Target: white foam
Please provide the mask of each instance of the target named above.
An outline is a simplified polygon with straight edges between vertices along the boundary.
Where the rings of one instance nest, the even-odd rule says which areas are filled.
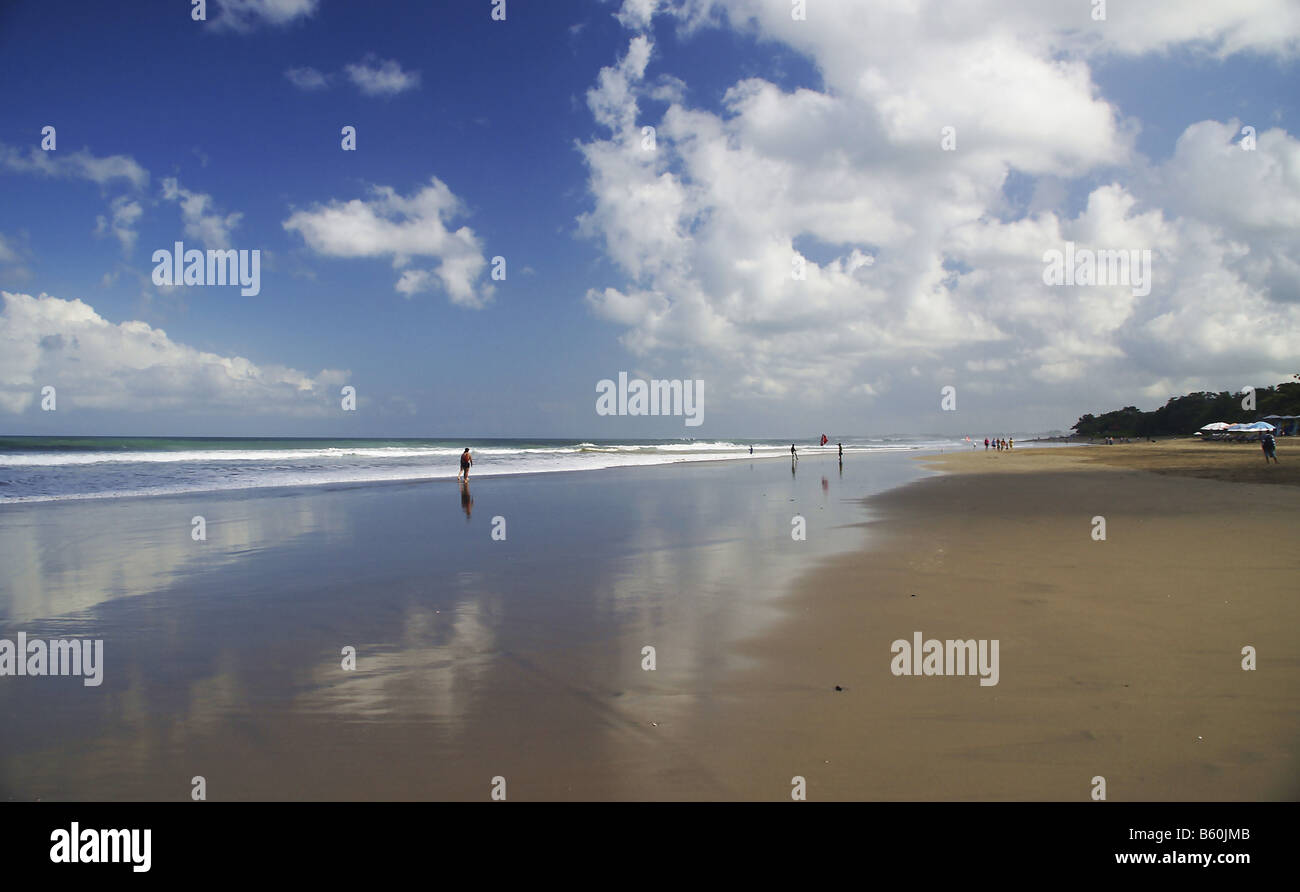
[[[15,490],[0,489],[0,504],[295,487],[450,479],[456,475],[460,447],[335,447],[302,449],[93,452],[47,452],[0,455],[0,468],[29,469],[40,478],[29,485],[43,491],[23,493],[22,472],[8,482]],[[659,444],[581,444],[524,448],[491,445],[472,449],[476,459],[472,478],[550,473],[750,458],[749,445],[724,440]],[[879,443],[847,445],[846,452],[904,451],[953,445],[945,442]],[[754,458],[786,455],[788,446],[755,445]],[[834,454],[837,447],[798,446],[804,454]],[[105,466],[106,479],[90,467],[95,465]],[[131,464],[144,466],[137,469],[122,467]]]

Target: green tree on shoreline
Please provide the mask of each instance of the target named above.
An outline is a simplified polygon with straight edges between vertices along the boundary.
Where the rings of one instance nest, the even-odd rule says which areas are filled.
[[[1295,375],[1296,381],[1255,390],[1256,407],[1254,412],[1242,409],[1242,394],[1227,391],[1193,393],[1169,399],[1163,407],[1147,412],[1129,406],[1096,416],[1090,413],[1081,416],[1072,428],[1079,437],[1147,437],[1177,435],[1190,435],[1205,425],[1217,421],[1254,421],[1269,415],[1300,415],[1300,375]]]

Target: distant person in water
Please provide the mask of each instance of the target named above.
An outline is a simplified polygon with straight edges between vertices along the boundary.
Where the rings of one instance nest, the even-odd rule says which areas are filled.
[[[467,484],[470,468],[473,461],[472,456],[468,447],[466,447],[460,457],[460,471],[458,475],[458,481],[463,480]]]
[[[1008,443],[1008,448],[1013,450],[1014,446],[1014,438],[1009,438]]]
[[[753,455],[754,450],[752,445],[750,445],[749,448],[749,455]]]
[[[842,443],[837,443],[838,449],[838,454],[840,459],[842,459],[843,453],[843,447]]]
[[[984,444],[986,451],[988,451],[990,444],[990,440],[986,437],[984,440]]]
[[[1279,463],[1276,454],[1276,445],[1274,437],[1271,433],[1265,433],[1261,439],[1261,444],[1266,463],[1271,458],[1274,463]]]

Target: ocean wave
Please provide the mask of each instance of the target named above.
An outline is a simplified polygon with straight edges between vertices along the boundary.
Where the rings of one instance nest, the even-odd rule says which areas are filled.
[[[275,448],[101,451],[36,451],[0,453],[0,468],[5,468],[0,504],[250,490],[254,489],[448,480],[457,475],[461,446],[443,445],[373,446],[342,444],[312,448]],[[476,457],[473,478],[565,472],[750,458],[750,443],[724,440],[701,441],[525,444],[516,446],[500,442],[470,447]],[[940,441],[876,441],[846,445],[846,453],[915,450],[954,444]],[[755,443],[753,458],[769,458],[786,454],[787,444]],[[802,455],[834,454],[837,447],[796,444]]]

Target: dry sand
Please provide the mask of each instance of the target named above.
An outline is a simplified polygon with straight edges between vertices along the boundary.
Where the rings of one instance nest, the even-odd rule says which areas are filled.
[[[756,778],[807,778],[809,799],[891,799],[1088,800],[1096,777],[1105,777],[1108,800],[1294,800],[1300,792],[1300,646],[1297,642],[1300,490],[1242,480],[1299,483],[1300,450],[1280,445],[1281,465],[1265,467],[1258,447],[1168,442],[1106,447],[961,453],[926,460],[946,472],[870,499],[872,546],[813,572],[789,601],[790,617],[778,632],[746,646],[764,665],[730,686],[711,769],[734,789],[766,798],[754,785]],[[919,631],[927,638],[1000,640],[1000,682],[983,688],[976,677],[896,677],[890,673],[891,643]],[[1242,670],[1244,646],[1256,648],[1258,669]],[[1106,541],[1092,538],[1094,516],[1106,519]]]

